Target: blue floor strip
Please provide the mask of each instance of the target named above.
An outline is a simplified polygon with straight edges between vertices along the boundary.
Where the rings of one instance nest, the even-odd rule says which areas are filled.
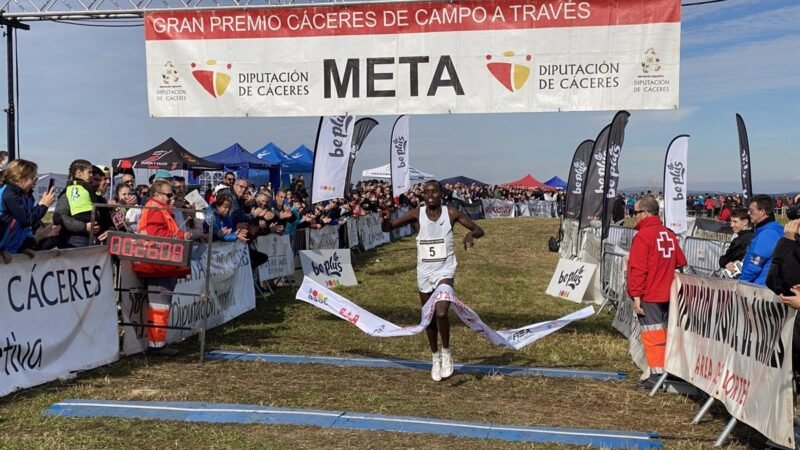
[[[248,362],[257,361],[284,364],[321,364],[351,367],[390,368],[410,369],[430,371],[432,362],[394,359],[356,358],[296,355],[214,350],[206,354],[206,358],[216,360],[246,361]],[[626,374],[618,372],[595,371],[518,366],[502,366],[467,364],[454,364],[455,373],[462,373],[492,375],[497,374],[516,376],[540,376],[556,378],[588,379],[602,381],[621,381],[627,378]]]
[[[522,442],[553,443],[610,448],[635,448],[640,449],[659,448],[663,446],[655,433],[627,432],[599,430],[517,426],[397,416],[378,415],[337,411],[291,409],[237,404],[211,404],[195,402],[133,402],[74,399],[58,403],[43,411],[44,415],[62,417],[109,417],[134,419],[221,423],[312,426],[340,429],[424,433],[449,436]]]

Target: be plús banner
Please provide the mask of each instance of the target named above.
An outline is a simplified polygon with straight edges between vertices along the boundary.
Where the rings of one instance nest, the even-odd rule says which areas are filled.
[[[368,117],[364,117],[356,121],[354,125],[353,137],[351,141],[350,157],[348,163],[346,179],[346,195],[350,194],[352,179],[352,171],[359,151],[367,137],[378,123],[376,120]]]
[[[326,116],[320,118],[314,154],[311,202],[316,203],[337,198],[344,198],[347,180],[347,171],[350,157],[351,141],[353,136],[354,116],[344,115],[346,116]]]
[[[339,3],[185,11],[153,11],[144,15],[149,113],[155,117],[220,117],[423,114],[675,109],[679,103],[681,6],[679,0],[649,0],[645,2],[602,0],[521,2],[517,0],[480,0],[454,3],[433,1],[351,4]]]
[[[411,188],[410,175],[410,148],[409,144],[410,138],[409,121],[409,117],[404,115],[398,118],[394,125],[390,142],[390,167],[392,190],[393,197],[397,197],[406,192]]]
[[[744,201],[744,205],[748,205],[753,193],[751,175],[751,165],[749,141],[744,121],[742,117],[738,114],[736,114],[738,136],[739,140],[739,147],[740,165],[742,189],[742,193]]]
[[[600,221],[604,203],[604,195],[605,191],[604,187],[607,149],[609,132],[612,124],[608,124],[600,133],[595,140],[588,166],[588,172],[586,175],[586,184],[581,207],[579,222],[579,228],[582,229],[591,226],[592,221]]]
[[[586,174],[594,144],[594,140],[584,140],[575,151],[570,167],[566,195],[566,206],[564,216],[567,219],[576,219],[579,217],[586,187]]]
[[[618,191],[619,183],[619,166],[622,148],[624,143],[625,131],[630,115],[627,111],[619,111],[614,115],[609,133],[605,163],[606,164],[603,184],[605,201],[603,207],[601,216],[602,222],[602,237],[607,238],[610,221],[610,214]]]
[[[688,230],[687,208],[686,199],[687,193],[688,145],[689,135],[681,135],[674,138],[668,148],[665,161],[664,172],[664,219],[665,225],[678,235]]]

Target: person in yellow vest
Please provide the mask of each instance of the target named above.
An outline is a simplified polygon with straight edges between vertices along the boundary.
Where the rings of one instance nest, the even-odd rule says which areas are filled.
[[[53,217],[54,224],[61,225],[61,233],[59,237],[59,247],[63,248],[76,247],[82,247],[90,245],[89,238],[90,233],[98,236],[101,228],[91,220],[92,204],[95,200],[97,187],[95,178],[92,174],[93,168],[92,164],[87,160],[77,159],[70,164],[67,186],[59,195]]]
[[[147,329],[148,343],[148,354],[174,355],[178,352],[173,349],[165,348],[166,344],[169,321],[169,315],[173,292],[179,278],[189,275],[191,271],[191,266],[171,266],[145,262],[133,262],[133,270],[144,283],[148,291],[148,310],[147,317],[148,325],[152,326]],[[173,190],[169,181],[162,179],[157,179],[150,188],[150,198],[144,207],[160,209],[143,209],[137,228],[137,233],[152,236],[171,238],[191,239],[191,232],[182,232],[175,220],[172,209]]]

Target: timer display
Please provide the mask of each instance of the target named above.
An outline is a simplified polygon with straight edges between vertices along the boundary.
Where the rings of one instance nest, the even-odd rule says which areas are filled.
[[[167,238],[119,232],[108,232],[108,239],[109,253],[122,259],[176,266],[188,266],[191,259],[192,242],[187,240]]]

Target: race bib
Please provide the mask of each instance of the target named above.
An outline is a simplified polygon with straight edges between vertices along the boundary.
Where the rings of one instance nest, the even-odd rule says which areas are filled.
[[[447,248],[444,239],[440,239],[438,240],[431,240],[419,241],[418,246],[418,254],[421,262],[436,262],[445,261],[447,257]]]

